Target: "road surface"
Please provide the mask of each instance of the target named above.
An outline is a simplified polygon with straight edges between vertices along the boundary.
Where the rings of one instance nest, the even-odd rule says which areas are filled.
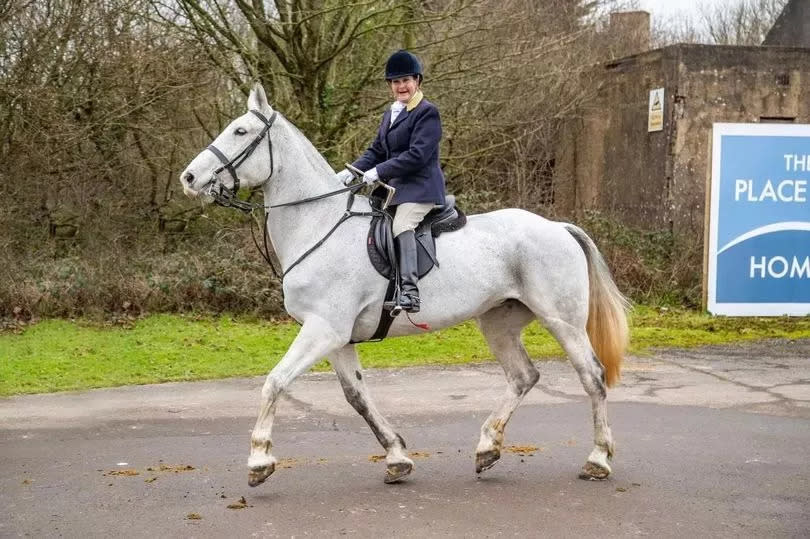
[[[414,473],[402,484],[384,485],[382,452],[371,432],[345,401],[333,373],[308,374],[298,380],[280,407],[274,433],[275,453],[282,464],[263,486],[247,487],[246,457],[263,378],[144,386],[0,399],[0,537],[304,537],[308,536],[405,537],[527,537],[807,537],[810,533],[810,340],[780,341],[685,350],[659,350],[649,357],[629,357],[621,386],[609,392],[609,414],[617,447],[613,476],[603,483],[577,480],[577,474],[591,448],[590,406],[569,362],[537,362],[542,377],[509,423],[502,460],[478,477],[474,472],[474,451],[480,426],[506,385],[497,363],[460,367],[366,371],[366,378],[376,402],[406,440],[415,462]]]

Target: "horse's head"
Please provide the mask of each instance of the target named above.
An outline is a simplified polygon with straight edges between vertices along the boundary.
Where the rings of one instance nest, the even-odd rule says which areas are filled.
[[[231,122],[207,148],[197,155],[180,175],[180,181],[187,196],[196,197],[202,195],[205,202],[233,198],[239,187],[254,187],[265,183],[273,173],[273,158],[272,127],[277,115],[269,104],[263,87],[258,82],[252,90],[247,100],[248,112]]]

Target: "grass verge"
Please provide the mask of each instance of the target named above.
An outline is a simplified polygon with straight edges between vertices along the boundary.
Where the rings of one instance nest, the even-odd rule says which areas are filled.
[[[299,326],[286,322],[271,322],[228,317],[187,317],[176,315],[153,315],[140,320],[130,329],[59,320],[47,320],[29,326],[19,334],[0,333],[0,396],[175,381],[186,381],[266,374],[279,360],[295,336]],[[810,338],[810,318],[726,318],[679,310],[659,310],[638,306],[631,317],[631,354],[645,354],[653,347],[687,347],[771,338]],[[491,361],[492,357],[483,339],[472,322],[453,328],[424,335],[359,345],[360,359],[366,368],[458,364]],[[534,322],[523,334],[527,349],[532,358],[562,358],[562,349],[546,331]],[[313,369],[326,370],[329,364],[322,360]]]

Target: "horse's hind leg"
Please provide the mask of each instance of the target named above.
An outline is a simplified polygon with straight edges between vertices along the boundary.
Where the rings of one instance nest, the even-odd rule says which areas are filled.
[[[361,368],[354,345],[347,345],[334,353],[330,358],[332,364],[338,377],[346,398],[349,403],[366,421],[377,439],[386,451],[386,470],[385,483],[395,483],[411,473],[413,462],[405,454],[405,443],[401,436],[393,430],[389,423],[379,412],[371,399],[361,372]]]
[[[506,392],[497,406],[482,426],[480,439],[476,451],[476,472],[480,473],[494,465],[500,457],[506,424],[525,395],[537,382],[539,374],[530,359],[521,341],[521,331],[534,317],[533,313],[522,304],[516,301],[509,301],[487,312],[477,320],[491,350],[504,369],[508,384]]]
[[[566,352],[579,376],[581,383],[591,399],[594,428],[594,447],[583,468],[580,478],[594,480],[607,478],[612,471],[608,462],[614,455],[614,444],[607,417],[606,400],[606,392],[603,367],[593,352],[585,327],[577,327],[557,318],[544,320],[547,328],[552,332]]]

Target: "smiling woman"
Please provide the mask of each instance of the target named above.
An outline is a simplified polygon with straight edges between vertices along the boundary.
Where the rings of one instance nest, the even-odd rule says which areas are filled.
[[[439,146],[442,136],[442,127],[438,108],[426,99],[422,92],[423,68],[418,58],[408,51],[400,50],[390,56],[385,67],[385,77],[394,100],[389,109],[385,111],[375,139],[365,152],[351,166],[364,172],[363,181],[367,183],[383,182],[396,190],[391,204],[394,209],[392,230],[398,253],[400,288],[396,303],[405,311],[415,313],[420,312],[420,299],[418,287],[417,244],[414,230],[431,210],[445,203],[445,178],[440,166]],[[352,174],[345,169],[335,176],[345,183],[352,179]],[[373,195],[383,197],[382,188],[378,187]]]

